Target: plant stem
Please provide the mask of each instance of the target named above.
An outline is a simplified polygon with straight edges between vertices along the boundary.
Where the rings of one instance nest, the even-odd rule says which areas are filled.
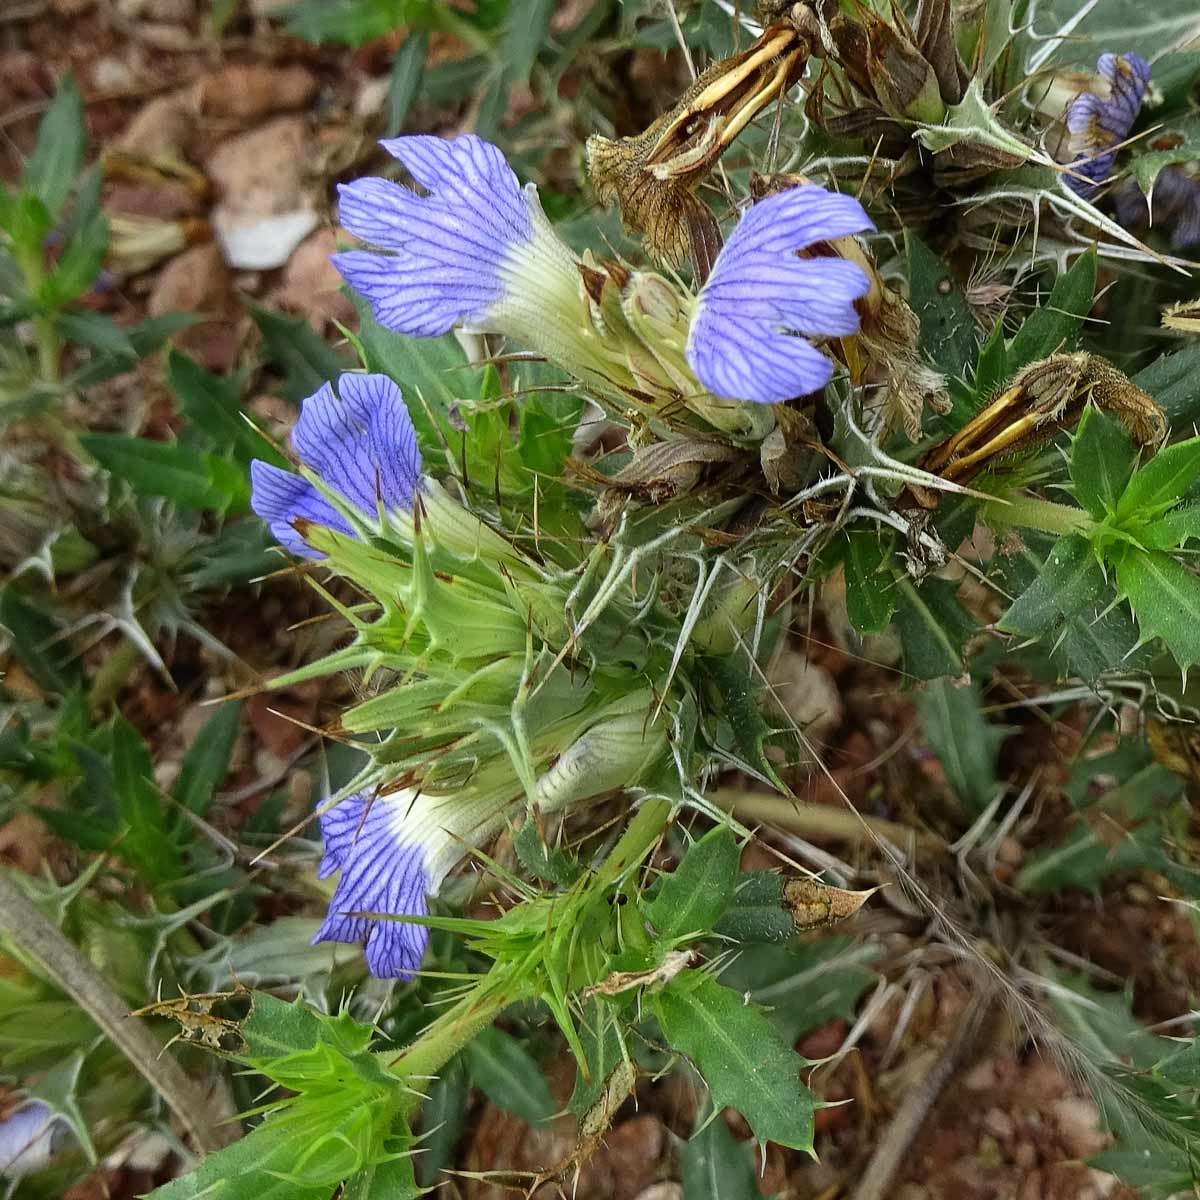
[[[1064,535],[1084,533],[1093,527],[1094,523],[1087,513],[1077,508],[1031,497],[1020,495],[1009,498],[1007,504],[993,503],[984,504],[981,514],[989,524],[1014,525],[1030,528],[1053,534]]]
[[[53,314],[41,314],[31,319],[38,351],[39,376],[46,384],[57,384],[60,380],[61,340]],[[27,291],[30,296],[36,297],[45,283],[46,274],[40,246],[29,250],[14,249],[14,255],[24,276]]]
[[[0,874],[0,930],[40,973],[47,977],[89,1016],[163,1099],[201,1153],[218,1150],[240,1137],[240,1128],[226,1092],[219,1087],[209,1094],[192,1080],[173,1057],[164,1056],[162,1046],[142,1021],[130,1015],[127,1005],[90,961],[72,944],[7,874]]]

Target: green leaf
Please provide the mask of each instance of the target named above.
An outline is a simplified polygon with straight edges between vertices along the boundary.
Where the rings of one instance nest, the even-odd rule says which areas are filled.
[[[1200,476],[1200,436],[1169,447],[1159,452],[1136,472],[1123,492],[1117,507],[1117,520],[1122,523],[1134,518],[1154,519],[1179,502]]]
[[[383,38],[414,20],[419,20],[428,14],[433,0],[304,0],[299,3],[275,11],[272,15],[285,21],[288,34],[316,44],[337,43],[353,47]]]
[[[61,257],[40,288],[38,298],[47,309],[60,309],[89,290],[99,275],[108,248],[109,230],[107,218],[100,212],[67,243]]]
[[[711,655],[702,660],[703,671],[711,681],[714,710],[720,713],[728,724],[739,752],[747,765],[785,793],[789,791],[764,753],[764,744],[771,731],[763,717],[759,706],[760,690],[740,661],[732,656],[722,658]]]
[[[138,869],[152,886],[179,878],[182,869],[179,854],[168,829],[170,818],[153,779],[153,765],[148,749],[135,729],[119,715],[112,724],[111,741],[113,785],[119,815],[125,831],[118,844],[118,853]]]
[[[944,374],[954,378],[965,378],[969,367],[976,362],[978,347],[977,327],[960,287],[949,270],[915,234],[906,229],[905,240],[909,292],[908,299],[920,322],[919,346],[924,356]]]
[[[80,1105],[80,1077],[86,1056],[84,1051],[75,1049],[53,1067],[42,1074],[28,1093],[31,1098],[40,1100],[65,1119],[83,1149],[88,1162],[94,1164],[97,1160],[96,1151],[90,1136],[86,1119]]]
[[[1069,535],[1056,542],[1028,588],[1014,602],[996,626],[1000,631],[1023,636],[1041,637],[1051,631],[1062,619],[1093,605],[1106,594],[1107,584],[1100,566],[1087,539],[1079,535]]]
[[[412,29],[393,59],[388,91],[385,103],[385,135],[392,138],[400,133],[410,108],[419,91],[424,73],[428,46],[428,32],[423,29]]]
[[[1176,352],[1159,356],[1152,363],[1132,377],[1132,382],[1150,395],[1162,409],[1170,426],[1181,428],[1200,418],[1200,340],[1194,340],[1191,344]]]
[[[722,975],[722,981],[737,992],[748,993],[754,1002],[763,1006],[772,1025],[787,1042],[794,1043],[800,1036],[836,1018],[852,1019],[860,996],[877,982],[877,973],[869,966],[881,953],[878,947],[843,936],[831,936],[815,942],[745,946]]]
[[[1137,539],[1146,549],[1171,550],[1183,547],[1189,539],[1200,538],[1200,504],[1189,504],[1168,512],[1156,521],[1138,531]]]
[[[1028,894],[1057,892],[1067,887],[1096,892],[1107,877],[1115,872],[1146,868],[1157,861],[1161,837],[1160,832],[1149,824],[1123,834],[1110,829],[1103,835],[1081,820],[1058,844],[1036,850],[1022,866],[1014,881],[1015,888]]]
[[[664,878],[655,898],[642,907],[661,941],[672,941],[691,935],[708,933],[732,901],[740,854],[736,837],[726,826],[717,826],[691,845],[676,869]]]
[[[984,718],[980,684],[973,679],[966,687],[958,687],[948,679],[931,681],[915,698],[924,735],[940,761],[949,784],[956,796],[974,812],[980,812],[991,802],[997,791],[996,766],[999,749],[1010,730],[992,725]]]
[[[180,410],[194,426],[207,436],[218,453],[231,454],[236,461],[244,465],[257,458],[283,468],[290,466],[286,458],[264,437],[243,418],[237,383],[209,372],[187,355],[173,350],[167,358],[167,381],[179,404]]]
[[[661,992],[647,998],[670,1045],[691,1059],[709,1086],[716,1108],[731,1106],[743,1115],[757,1139],[812,1152],[815,1097],[801,1082],[800,1073],[807,1064],[778,1034],[761,1010],[745,1002],[740,994],[722,985],[705,972],[685,969],[667,983]]]
[[[70,73],[60,80],[53,100],[39,126],[35,148],[26,164],[23,179],[23,187],[41,199],[52,219],[58,217],[82,167],[86,144],[86,131],[83,102],[77,83]]]
[[[114,434],[90,434],[79,437],[81,444],[105,469],[131,486],[136,493],[165,497],[184,508],[206,508],[220,511],[246,509],[249,498],[249,487],[244,472],[218,457],[195,450],[175,442],[160,442]]]
[[[586,1077],[582,1065],[578,1064],[575,1084],[567,1108],[580,1121],[601,1100],[608,1080],[613,1070],[626,1059],[625,1043],[620,1023],[611,1005],[594,996],[586,1001],[578,1028],[579,1038],[587,1068]]]
[[[61,313],[56,320],[60,333],[67,339],[105,354],[121,357],[131,363],[135,361],[137,356],[127,331],[118,326],[109,318],[100,313],[83,310]]]
[[[976,624],[957,600],[955,583],[939,579],[928,579],[918,589],[910,579],[898,575],[896,579],[897,609],[894,623],[901,640],[905,670],[916,679],[931,679],[943,676],[961,676],[965,669],[963,646],[966,638],[976,630]]]
[[[738,1143],[718,1113],[710,1120],[681,1147],[679,1156],[684,1200],[760,1200],[752,1158],[748,1148]]]
[[[414,1171],[414,1159],[411,1155],[372,1165],[347,1180],[338,1200],[416,1200],[425,1194],[424,1188],[418,1185]],[[427,1156],[427,1150],[423,1143],[420,1161],[424,1161]]]
[[[509,85],[527,84],[539,52],[546,43],[550,20],[554,10],[554,0],[510,0],[508,21],[502,48],[505,77]]]
[[[148,318],[122,330],[133,353],[98,354],[71,374],[64,383],[67,388],[77,390],[91,387],[132,369],[138,360],[157,350],[175,333],[196,323],[196,315],[184,313],[168,313],[161,316]]]
[[[201,729],[183,760],[178,778],[173,789],[173,796],[186,810],[202,815],[208,810],[217,789],[228,773],[230,756],[240,727],[241,703],[220,704]]]
[[[497,1105],[532,1125],[548,1121],[555,1113],[556,1107],[547,1082],[537,1063],[518,1040],[494,1026],[489,1026],[473,1039],[464,1050],[464,1058],[473,1082]]]
[[[527,819],[513,837],[514,849],[521,864],[532,876],[555,884],[564,888],[569,887],[582,873],[583,869],[579,863],[560,848],[547,846],[536,821]]]
[[[1142,638],[1160,637],[1182,669],[1200,661],[1200,579],[1167,554],[1160,551],[1143,551],[1128,549],[1117,560],[1117,585],[1119,594],[1130,601]]]
[[[1133,469],[1135,456],[1128,432],[1122,423],[1109,416],[1096,406],[1089,404],[1085,410],[1072,442],[1069,466],[1075,498],[1097,521],[1116,512],[1118,502],[1128,483]]]
[[[279,1119],[258,1126],[233,1145],[207,1155],[193,1171],[156,1189],[147,1196],[146,1200],[260,1200],[329,1200],[331,1188],[323,1183],[308,1188],[283,1175],[293,1170],[296,1154],[295,1142]]]
[[[11,584],[0,590],[0,626],[11,633],[11,651],[41,688],[64,695],[82,685],[84,675],[70,641],[63,636],[60,627],[46,612],[44,607],[32,604]]]
[[[268,358],[284,370],[286,379],[283,396],[296,404],[316,392],[324,383],[334,381],[348,365],[303,319],[286,317],[249,302],[247,307],[263,337]]]
[[[890,563],[890,539],[883,539],[876,529],[851,528],[846,531],[847,547],[843,562],[846,590],[847,613],[851,623],[861,635],[879,634],[888,626],[895,610],[896,598],[893,583],[894,573],[890,567],[884,569],[885,560]]]
[[[1066,273],[1057,277],[1048,300],[1025,319],[1009,346],[1008,369],[1015,373],[1030,363],[1061,351],[1073,349],[1080,329],[1093,304],[1096,282],[1096,253],[1093,247],[1078,257]]]
[[[783,906],[783,876],[775,871],[757,870],[740,873],[735,885],[733,900],[714,927],[716,933],[743,943],[779,943],[789,940],[796,932],[795,918]]]
[[[442,1073],[425,1088],[426,1100],[422,1107],[422,1122],[421,1153],[417,1160],[417,1174],[422,1186],[431,1187],[444,1168],[453,1162],[453,1152],[466,1127],[470,1093],[468,1076],[460,1058],[456,1057],[442,1069]]]
[[[977,401],[981,403],[990,398],[1013,373],[1008,365],[1008,353],[1003,320],[998,320],[991,334],[979,353],[974,382]]]

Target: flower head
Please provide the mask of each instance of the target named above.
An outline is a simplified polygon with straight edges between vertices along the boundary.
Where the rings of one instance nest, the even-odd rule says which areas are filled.
[[[1109,174],[1117,154],[1117,146],[1127,138],[1140,110],[1150,78],[1150,67],[1139,55],[1131,53],[1121,56],[1105,53],[1097,61],[1097,71],[1109,83],[1109,93],[1105,98],[1094,92],[1083,92],[1068,105],[1066,119],[1074,159],[1070,165],[1075,174],[1066,176],[1068,185],[1081,196],[1090,198]]]
[[[24,1105],[0,1124],[0,1176],[16,1179],[45,1168],[53,1157],[57,1138],[61,1130],[60,1120],[44,1102],[33,1101]]]
[[[390,253],[354,251],[334,255],[332,261],[351,287],[368,300],[376,320],[386,328],[413,336],[438,336],[461,324],[519,335],[528,324],[533,329],[552,317],[556,295],[578,293],[579,279],[575,257],[557,237],[541,209],[533,184],[522,187],[499,148],[471,134],[450,139],[414,134],[383,141],[386,150],[400,160],[427,195],[379,178],[364,178],[339,187],[339,215],[344,226],[359,238]]]
[[[799,253],[816,244],[874,228],[858,200],[806,183],[765,198],[748,209],[716,259],[712,273],[699,294],[688,337],[687,359],[701,384],[717,396],[769,404],[812,392],[823,386],[833,373],[830,361],[800,335],[843,336],[857,332],[860,322],[853,303],[869,291],[870,282],[861,267],[837,257],[801,257]]]
[[[338,379],[339,398],[328,383],[304,401],[291,437],[301,460],[333,491],[361,513],[365,523],[377,524],[380,508],[386,511],[410,507],[419,481],[421,464],[413,427],[399,387],[386,376],[347,373]],[[353,536],[354,531],[343,515],[305,478],[256,459],[251,466],[252,491],[251,506],[285,548],[301,557],[324,557],[307,544],[294,525],[300,519]]]

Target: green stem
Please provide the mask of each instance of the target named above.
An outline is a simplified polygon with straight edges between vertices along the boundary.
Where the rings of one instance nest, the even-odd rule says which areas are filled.
[[[1081,509],[1027,496],[1015,496],[1008,499],[1008,503],[991,502],[983,506],[982,515],[989,524],[1014,525],[1034,529],[1053,534],[1064,535],[1085,533],[1094,527],[1095,522]]]
[[[53,313],[34,316],[32,322],[38,353],[39,375],[43,382],[54,385],[60,382],[61,339]],[[14,255],[24,276],[27,292],[32,297],[37,297],[44,285],[46,274],[40,248],[20,249],[14,247]]]

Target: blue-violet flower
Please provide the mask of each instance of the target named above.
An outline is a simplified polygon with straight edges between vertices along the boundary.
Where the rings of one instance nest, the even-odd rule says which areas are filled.
[[[696,302],[687,342],[686,357],[700,383],[717,397],[771,404],[816,391],[827,383],[833,371],[831,361],[801,335],[846,336],[857,332],[860,321],[853,302],[867,294],[871,283],[860,266],[835,256],[800,256],[811,246],[874,228],[858,200],[814,185],[803,184],[763,199],[747,210],[720,252]]]
[[[56,1142],[62,1130],[61,1121],[44,1102],[32,1101],[25,1104],[0,1124],[0,1176],[17,1179],[47,1167],[54,1155]]]
[[[1117,147],[1127,138],[1140,110],[1150,79],[1150,65],[1137,54],[1117,55],[1105,53],[1097,61],[1097,72],[1109,83],[1109,94],[1104,97],[1092,92],[1083,92],[1068,105],[1066,119],[1073,161],[1069,164],[1074,174],[1066,176],[1067,185],[1084,198],[1091,198],[1111,172],[1117,153]]]
[[[1125,180],[1112,194],[1117,219],[1124,227],[1144,233],[1151,226],[1169,236],[1172,250],[1187,251],[1200,245],[1200,181],[1178,166],[1166,166],[1158,173],[1153,184],[1151,204],[1135,179]]]
[[[292,441],[301,460],[329,488],[360,513],[364,523],[377,528],[380,513],[410,508],[420,479],[421,464],[415,433],[399,387],[386,376],[348,373],[339,377],[337,397],[328,383],[303,402],[301,414],[293,430]],[[346,519],[310,480],[256,459],[251,465],[252,510],[267,523],[280,544],[295,555],[312,558],[325,557],[305,542],[295,525],[298,518],[352,536],[356,533]]]
[[[438,796],[406,789],[383,795],[367,791],[351,794],[321,814],[320,823],[325,846],[317,877],[324,879],[336,871],[341,871],[326,917],[312,942],[366,943],[366,962],[376,977],[408,979],[419,967],[428,939],[428,928],[418,924],[350,914],[385,914],[422,917],[428,913],[426,896],[437,894],[446,875],[464,857],[468,846],[480,844],[496,834],[521,802],[519,795],[499,796],[490,789]]]
[[[561,315],[578,306],[579,274],[576,257],[559,238],[541,208],[535,185],[522,186],[498,147],[470,134],[450,139],[414,134],[382,141],[383,148],[400,160],[427,195],[381,178],[364,178],[339,187],[339,214],[342,225],[359,238],[391,254],[353,251],[333,255],[332,261],[348,283],[370,303],[375,320],[388,329],[413,336],[439,336],[457,325],[508,334],[536,344],[573,341],[573,331],[566,323],[558,330]]]

